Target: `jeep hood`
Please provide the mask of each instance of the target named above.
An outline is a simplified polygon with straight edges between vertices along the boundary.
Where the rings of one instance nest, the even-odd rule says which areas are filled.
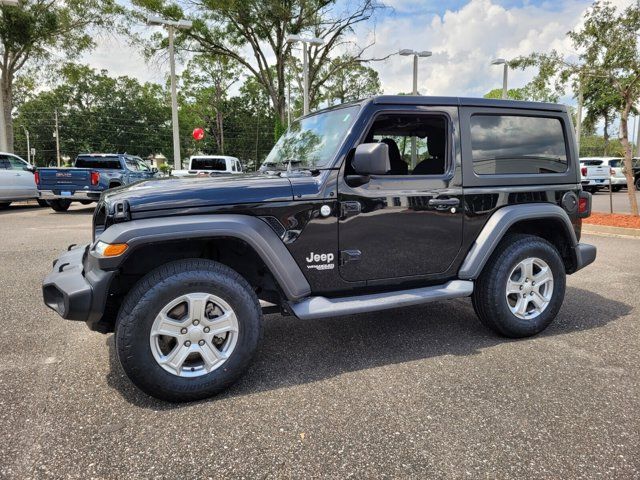
[[[170,209],[178,209],[204,207],[208,206],[293,200],[293,193],[291,184],[289,180],[276,175],[254,174],[213,177],[205,177],[169,178],[144,181],[111,190],[104,194],[104,200],[109,203],[127,200],[131,213],[137,212]]]

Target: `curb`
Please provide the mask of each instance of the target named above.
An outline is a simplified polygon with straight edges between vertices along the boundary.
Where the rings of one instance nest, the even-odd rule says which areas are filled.
[[[611,236],[629,238],[633,238],[640,239],[640,229],[631,228],[615,227],[611,226],[587,224],[583,223],[582,228],[582,233],[586,234],[590,234],[606,236]]]

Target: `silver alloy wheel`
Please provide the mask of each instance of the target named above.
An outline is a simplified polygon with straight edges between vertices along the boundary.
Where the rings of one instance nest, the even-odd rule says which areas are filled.
[[[532,257],[521,261],[512,270],[507,281],[506,290],[506,297],[507,303],[512,313],[520,319],[533,319],[542,313],[547,307],[552,299],[554,283],[553,273],[548,264],[539,258]]]
[[[173,300],[158,313],[151,328],[150,337],[151,350],[156,361],[164,370],[181,377],[195,377],[207,374],[223,365],[232,353],[237,343],[239,326],[235,313],[228,303],[219,297],[208,293],[189,293]]]

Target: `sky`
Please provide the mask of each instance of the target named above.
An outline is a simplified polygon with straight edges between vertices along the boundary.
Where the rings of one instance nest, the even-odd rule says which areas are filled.
[[[351,39],[361,46],[376,41],[367,52],[367,57],[380,58],[404,48],[433,51],[433,56],[419,61],[418,89],[421,94],[430,95],[481,96],[491,90],[502,86],[502,67],[490,65],[490,60],[497,57],[508,58],[556,49],[567,55],[576,55],[565,33],[578,26],[585,11],[593,3],[588,0],[384,0],[388,8],[383,9],[374,20],[358,26]],[[157,61],[146,63],[139,51],[128,45],[125,40],[110,36],[99,38],[97,48],[84,56],[83,61],[96,68],[106,69],[113,75],[128,75],[143,81],[164,82],[168,69],[167,61]],[[391,94],[410,91],[412,86],[412,58],[394,55],[387,60],[369,64],[379,72],[384,93]],[[509,87],[522,87],[536,74],[533,69],[509,72]],[[614,4],[624,8],[633,0],[612,0]],[[151,28],[141,25],[135,28],[143,34]],[[339,0],[338,5],[344,6],[348,0]],[[570,95],[562,101],[573,103]]]

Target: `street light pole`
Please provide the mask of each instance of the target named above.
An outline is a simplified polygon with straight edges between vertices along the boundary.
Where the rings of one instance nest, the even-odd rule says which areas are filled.
[[[501,58],[497,58],[492,61],[490,65],[503,65],[503,80],[502,99],[508,99],[508,63],[505,59]]]
[[[426,58],[432,55],[432,51],[417,51],[410,49],[403,49],[399,51],[399,55],[406,56],[413,56],[413,84],[412,95],[418,95],[418,58],[421,57]],[[417,140],[415,136],[411,136],[411,164],[412,170],[417,163]]]
[[[179,126],[175,64],[175,59],[174,38],[176,29],[190,29],[193,22],[185,20],[174,21],[150,15],[147,19],[147,24],[151,26],[162,26],[166,27],[168,31],[169,49],[171,97],[173,145],[174,169],[178,170],[182,168],[180,148]]]
[[[23,127],[25,134],[26,138],[27,150],[27,161],[30,165],[31,163],[30,142],[29,132],[23,124],[22,128]]]
[[[578,87],[578,102],[576,116],[576,138],[577,150],[578,158],[580,155],[580,147],[582,120],[583,96],[583,92],[582,81],[580,77],[578,81],[579,82]]]
[[[295,43],[299,42],[302,43],[303,53],[303,115],[307,115],[309,112],[309,84],[308,51],[308,45],[321,45],[325,42],[323,39],[315,37],[304,37],[297,35],[290,35],[286,38],[288,43]]]

